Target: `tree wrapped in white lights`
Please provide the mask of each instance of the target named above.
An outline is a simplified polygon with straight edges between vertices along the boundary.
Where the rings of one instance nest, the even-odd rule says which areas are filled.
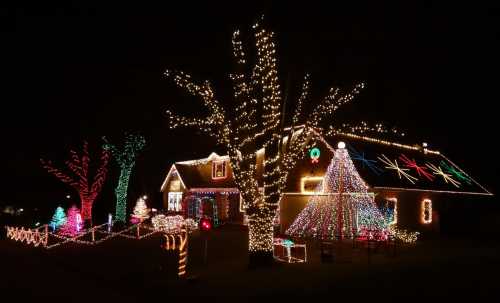
[[[357,171],[342,141],[333,157],[323,180],[317,189],[317,193],[311,198],[306,206],[285,233],[297,237],[311,237],[327,239],[342,238],[350,238],[361,230],[382,231],[386,230],[386,223],[384,217],[378,209],[375,203],[373,194],[368,192],[368,187]]]
[[[149,218],[149,215],[150,211],[147,207],[145,199],[147,198],[145,197],[139,197],[134,208],[132,217],[135,218],[140,221],[144,221],[144,220]]]
[[[175,84],[193,95],[201,98],[208,112],[208,117],[197,118],[180,116],[168,111],[166,112],[171,128],[187,126],[195,127],[214,137],[218,143],[226,148],[229,156],[235,182],[242,196],[244,209],[249,219],[249,247],[251,262],[262,257],[266,260],[272,260],[273,242],[273,219],[288,177],[288,173],[311,145],[314,135],[325,134],[320,126],[326,117],[330,117],[340,106],[351,101],[363,87],[363,83],[356,85],[349,93],[343,93],[337,88],[332,88],[308,116],[302,113],[303,103],[309,99],[309,75],[305,77],[292,119],[294,125],[288,130],[283,129],[284,104],[276,66],[276,47],[273,33],[263,28],[259,22],[252,26],[256,43],[256,59],[254,64],[249,65],[243,47],[238,29],[233,34],[232,41],[235,70],[230,76],[233,83],[234,101],[228,113],[216,98],[211,83],[207,81],[200,83],[193,80],[189,74],[167,70],[164,75],[174,80]],[[259,193],[256,172],[256,162],[257,150],[265,149],[264,174],[263,178],[264,194]],[[304,127],[296,128],[301,121]]]

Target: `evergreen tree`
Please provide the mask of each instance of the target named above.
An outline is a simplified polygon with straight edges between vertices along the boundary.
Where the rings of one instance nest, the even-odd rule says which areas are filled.
[[[373,194],[368,192],[368,187],[359,175],[343,143],[341,142],[328,168],[324,179],[317,188],[317,192],[285,233],[294,236],[302,237],[333,238],[349,238],[361,230],[376,230],[381,231],[387,227],[383,216],[378,209],[375,203]]]
[[[64,235],[73,236],[77,234],[80,230],[82,226],[80,211],[74,204],[70,209],[68,209],[67,215],[67,219],[65,223],[60,229],[60,233]]]
[[[61,226],[66,223],[66,216],[63,208],[59,206],[58,206],[49,224],[50,226],[54,231]]]

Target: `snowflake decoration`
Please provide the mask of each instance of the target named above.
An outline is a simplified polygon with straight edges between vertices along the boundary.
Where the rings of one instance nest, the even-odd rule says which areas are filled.
[[[369,169],[375,173],[377,175],[379,175],[384,171],[375,165],[376,164],[376,160],[371,160],[366,158],[364,152],[359,152],[355,150],[352,146],[348,146],[348,150],[352,155],[351,159],[361,162],[363,168],[367,167]]]
[[[459,171],[454,167],[450,165],[443,161],[441,161],[440,164],[441,168],[442,166],[446,172],[452,175],[461,181],[465,181],[467,184],[471,185],[471,179],[464,173],[460,171]]]
[[[382,155],[383,158],[378,157],[378,159],[382,162],[387,165],[385,168],[395,170],[397,173],[400,179],[402,179],[402,175],[403,176],[409,181],[413,184],[415,184],[415,181],[418,180],[417,178],[412,176],[406,172],[410,169],[406,168],[402,168],[398,166],[397,160],[394,160],[394,163],[383,154]]]
[[[429,180],[429,181],[433,181],[434,180],[434,176],[430,173],[427,171],[427,167],[423,166],[419,166],[414,159],[412,160],[407,157],[403,154],[401,154],[399,158],[404,164],[406,168],[412,169],[416,169],[415,170],[419,176],[423,176]]]
[[[435,165],[428,163],[427,162],[427,167],[431,169],[435,175],[439,175],[442,176],[445,182],[448,183],[448,182],[452,184],[456,187],[460,187],[460,182],[459,182],[451,177],[451,175],[444,172],[440,166],[436,167]]]

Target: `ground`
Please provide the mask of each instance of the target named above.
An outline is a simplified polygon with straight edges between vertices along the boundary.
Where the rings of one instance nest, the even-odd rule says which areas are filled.
[[[195,300],[197,296],[226,297],[279,296],[283,299],[327,295],[333,298],[358,301],[366,300],[384,301],[398,299],[418,299],[434,301],[439,298],[464,298],[468,297],[493,299],[499,297],[496,277],[500,267],[500,244],[496,239],[488,238],[461,239],[443,238],[427,239],[412,247],[399,247],[394,255],[389,251],[381,249],[368,255],[366,248],[351,254],[352,245],[346,243],[340,251],[341,255],[332,263],[321,263],[318,244],[309,245],[309,262],[305,264],[280,264],[268,269],[247,269],[246,256],[247,237],[243,227],[226,226],[212,232],[208,239],[208,264],[203,264],[203,238],[196,232],[190,239],[189,279],[183,280],[176,279],[176,256],[160,249],[161,236],[141,240],[117,239],[92,247],[73,245],[46,250],[32,248],[22,244],[4,239],[0,240],[0,252],[2,261],[0,298],[10,298],[20,302],[106,302],[110,300],[117,302],[146,302],[158,299],[166,300],[170,297],[180,297]]]

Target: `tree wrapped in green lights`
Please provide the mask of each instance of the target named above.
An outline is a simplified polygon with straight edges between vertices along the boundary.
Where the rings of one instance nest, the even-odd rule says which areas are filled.
[[[111,151],[113,156],[120,167],[120,174],[118,184],[115,190],[116,200],[115,217],[117,221],[124,223],[126,222],[126,212],[128,188],[130,176],[134,167],[138,153],[143,149],[146,143],[144,136],[137,134],[127,134],[121,147],[118,147],[110,143],[104,137],[105,143],[104,148]]]
[[[235,182],[241,194],[245,211],[248,218],[250,263],[272,260],[273,242],[273,223],[278,205],[287,182],[289,172],[313,144],[315,139],[333,131],[335,127],[327,131],[320,126],[325,120],[332,121],[331,116],[343,105],[353,100],[364,86],[362,83],[355,85],[351,91],[344,93],[338,88],[331,88],[326,95],[310,113],[303,113],[304,103],[310,99],[309,86],[309,75],[305,77],[292,118],[292,128],[284,128],[285,109],[276,64],[276,46],[273,33],[262,27],[262,20],[253,25],[257,59],[250,65],[244,51],[239,29],[233,33],[232,42],[235,71],[230,75],[233,85],[234,99],[227,111],[216,98],[210,81],[198,83],[192,79],[190,75],[183,72],[166,71],[165,75],[174,81],[176,85],[193,95],[201,98],[208,112],[208,116],[199,118],[180,116],[169,111],[166,112],[171,128],[176,128],[188,126],[196,128],[212,136],[227,150]],[[264,193],[259,192],[256,160],[258,150],[265,150],[263,183]]]

